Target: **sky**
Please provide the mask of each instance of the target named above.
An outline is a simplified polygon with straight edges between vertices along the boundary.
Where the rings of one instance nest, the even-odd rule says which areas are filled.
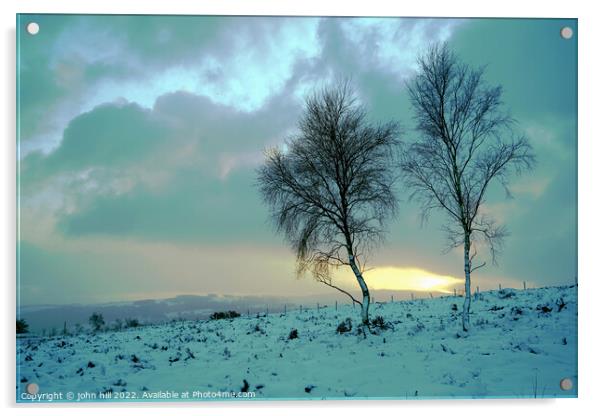
[[[511,231],[497,265],[491,265],[486,251],[479,254],[489,264],[473,274],[473,284],[483,290],[502,286],[521,287],[524,280],[531,287],[574,283],[577,271],[577,88],[577,24],[575,20],[457,19],[46,15],[21,15],[18,22],[18,303],[23,305],[109,302],[190,294],[270,295],[274,296],[324,294],[331,290],[310,278],[295,278],[294,255],[271,225],[256,185],[256,172],[266,148],[280,145],[295,132],[305,96],[315,88],[349,76],[372,120],[398,120],[403,127],[402,140],[410,142],[416,137],[405,84],[416,74],[416,57],[433,43],[446,41],[462,60],[473,66],[486,66],[486,81],[503,86],[504,103],[534,147],[538,162],[535,170],[511,180],[511,198],[498,187],[491,188],[483,208]],[[382,244],[369,258],[368,285],[376,289],[448,292],[462,286],[463,265],[461,250],[445,252],[444,217],[436,213],[423,225],[418,207],[399,186],[400,209]],[[336,276],[343,287],[355,288],[351,271],[341,270]],[[33,37],[23,30],[30,21],[38,22],[41,31]],[[576,36],[568,41],[558,34],[563,26],[571,26]]]

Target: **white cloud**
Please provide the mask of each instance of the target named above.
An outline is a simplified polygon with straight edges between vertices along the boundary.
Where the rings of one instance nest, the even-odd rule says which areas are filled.
[[[62,131],[69,121],[78,115],[104,103],[126,100],[151,109],[158,96],[177,91],[183,91],[207,97],[216,103],[234,107],[240,111],[251,112],[258,110],[273,96],[280,93],[292,77],[297,63],[319,58],[323,51],[318,31],[321,18],[248,18],[229,21],[217,29],[211,41],[199,48],[191,38],[177,41],[190,44],[190,52],[184,57],[166,57],[160,66],[150,64],[136,49],[136,45],[128,44],[123,33],[87,24],[85,19],[65,29],[57,38],[51,51],[50,69],[55,82],[68,93],[46,112],[46,130],[34,137],[23,138],[22,157],[33,150],[51,151],[60,143]],[[430,42],[448,39],[458,21],[438,19],[395,19],[358,18],[329,20],[341,25],[344,33],[358,53],[376,57],[377,61],[365,59],[367,69],[383,69],[399,76],[405,76],[413,64],[417,52]],[[298,100],[316,80],[309,74],[302,74],[291,95]],[[157,33],[158,39],[169,40],[175,34],[165,28]],[[93,66],[100,71],[92,75],[86,72]]]
[[[50,68],[57,84],[69,93],[48,110],[48,127],[43,134],[26,139],[21,151],[23,156],[34,150],[41,150],[48,153],[60,143],[63,130],[71,119],[101,104],[124,100],[137,103],[151,109],[157,98],[170,92],[183,91],[207,97],[216,103],[233,107],[244,112],[256,111],[264,105],[269,98],[281,92],[292,75],[295,63],[299,60],[316,58],[321,52],[317,34],[318,19],[311,18],[257,19],[244,20],[245,27],[224,27],[221,33],[215,33],[215,41],[202,51],[197,51],[190,39],[180,39],[191,44],[189,59],[166,62],[163,68],[145,67],[145,61],[138,57],[136,50],[129,50],[121,37],[102,28],[90,27],[82,23],[67,29],[58,37],[52,52]],[[137,75],[127,77],[104,74],[96,78],[88,79],[85,74],[88,67],[96,64],[120,68],[123,72]]]
[[[300,59],[307,59],[318,56],[320,52],[317,35],[318,19],[274,19],[255,25],[251,19],[244,31],[231,35],[227,42],[219,39],[222,35],[216,35],[216,44],[200,52],[191,47],[190,59],[183,62],[175,62],[164,69],[150,71],[142,78],[125,80],[115,78],[101,81],[88,96],[82,110],[87,111],[99,104],[116,100],[121,98],[151,108],[157,97],[173,91],[184,91],[210,98],[213,102],[234,107],[242,111],[249,112],[257,110],[272,96],[280,91],[291,76],[295,62]],[[137,51],[122,51],[122,58],[125,63],[133,61],[127,55],[135,55]],[[227,53],[222,50],[225,42],[228,48]]]
[[[342,21],[341,26],[347,38],[366,56],[373,56],[377,61],[366,60],[365,65],[369,67],[377,66],[385,71],[390,72],[403,79],[416,69],[416,56],[432,43],[446,41],[450,38],[454,28],[461,24],[462,20],[430,19],[363,18],[356,18]]]

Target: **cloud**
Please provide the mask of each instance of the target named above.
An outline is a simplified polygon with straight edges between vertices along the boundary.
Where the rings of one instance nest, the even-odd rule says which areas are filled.
[[[192,43],[199,35],[190,34],[184,39],[180,33],[177,39],[188,46],[187,55],[176,60],[171,55],[166,59],[172,64],[146,68],[143,77],[136,79],[116,78],[100,83],[88,105],[112,99],[117,96],[149,106],[161,95],[177,90],[183,90],[210,98],[213,102],[235,107],[243,111],[253,111],[259,109],[274,94],[280,93],[292,73],[292,68],[298,60],[311,59],[321,53],[316,36],[317,19],[258,19],[225,18],[214,33],[203,34],[213,42],[204,41],[202,50]],[[137,45],[132,45],[133,57],[128,60],[142,60],[143,56],[137,56]],[[167,39],[173,39],[169,26],[161,30]],[[156,45],[156,51],[162,51],[164,46]]]
[[[351,68],[365,72],[382,71],[395,74],[396,80],[404,77],[415,53],[426,44],[448,38],[459,20],[298,18],[236,17],[200,16],[196,17],[148,16],[42,16],[40,21],[44,29],[44,39],[33,45],[33,37],[24,40],[21,46],[22,88],[22,108],[32,113],[21,133],[21,151],[24,156],[35,149],[48,153],[59,145],[62,131],[71,119],[102,104],[122,99],[150,109],[158,97],[179,90],[209,98],[212,102],[251,112],[258,110],[274,96],[280,94],[293,77],[303,77],[307,89],[326,74],[348,74]],[[37,83],[35,98],[27,94],[28,86]],[[304,74],[295,73],[304,63],[309,71]],[[346,55],[346,60],[337,62],[336,57]]]
[[[251,240],[271,234],[265,223],[265,214],[254,185],[254,168],[261,162],[263,149],[283,139],[301,108],[296,104],[277,96],[259,111],[250,114],[227,106],[216,104],[207,98],[183,92],[176,92],[159,97],[152,109],[148,110],[134,103],[105,104],[75,118],[65,130],[61,145],[50,154],[32,153],[21,162],[23,230],[25,236],[32,236],[40,223],[55,222],[58,231],[71,236],[107,235],[159,240],[218,241],[240,237]]]
[[[150,112],[133,103],[121,104],[107,104],[96,107],[93,111],[82,114],[71,121],[64,132],[60,147],[48,157],[45,163],[53,170],[79,170],[83,168],[93,168],[99,166],[124,165],[134,162],[155,149],[161,140],[165,140],[167,133],[167,126],[159,120]]]
[[[342,20],[340,24],[343,34],[350,42],[350,46],[365,58],[359,62],[363,71],[374,71],[375,67],[383,72],[393,74],[398,80],[404,80],[416,70],[416,56],[431,43],[446,41],[451,36],[453,29],[461,25],[462,19],[408,19],[386,18],[355,18]]]
[[[153,193],[143,186],[137,186],[125,193],[117,195],[105,195],[84,200],[73,212],[67,213],[58,220],[58,229],[68,236],[92,236],[96,235],[115,236],[163,241],[221,243],[225,241],[273,241],[270,231],[265,222],[265,213],[254,187],[254,178],[246,172],[230,175],[223,183],[205,175],[196,169],[178,171],[170,181],[170,185],[159,191]]]
[[[515,184],[509,186],[510,191],[515,194],[524,194],[529,195],[535,199],[541,197],[545,192],[551,181],[551,178],[547,177],[541,178],[529,178],[525,179],[517,180]]]
[[[178,18],[150,16],[77,16],[65,18],[63,27],[55,23],[63,18],[57,15],[54,22],[44,33],[44,49],[31,44],[31,39],[27,39],[22,46],[23,88],[22,102],[24,108],[35,108],[39,118],[28,117],[27,127],[21,131],[21,150],[24,155],[34,150],[51,151],[60,143],[61,132],[71,119],[102,104],[119,100],[133,102],[150,109],[158,97],[175,91],[182,90],[209,98],[213,102],[250,112],[258,109],[274,95],[281,92],[292,73],[292,68],[298,60],[310,59],[321,52],[315,35],[318,19],[217,17]],[[29,98],[27,86],[32,84],[30,78],[44,85],[36,93],[36,100],[53,103],[45,109]],[[36,75],[29,76],[26,69],[32,68]],[[45,27],[48,19],[42,19],[41,24]]]

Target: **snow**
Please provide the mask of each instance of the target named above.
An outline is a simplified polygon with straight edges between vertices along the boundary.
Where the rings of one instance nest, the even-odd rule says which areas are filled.
[[[403,399],[513,397],[577,397],[577,288],[573,286],[482,292],[472,300],[471,332],[466,336],[461,330],[462,298],[454,296],[370,305],[371,319],[381,315],[389,327],[358,335],[359,309],[348,305],[309,310],[214,321],[182,321],[112,332],[92,333],[46,338],[17,338],[17,401],[48,400],[42,393],[54,393],[53,400],[68,401],[67,392],[81,393],[81,400],[186,400],[229,399],[217,392],[236,392],[246,400],[252,395],[256,399],[393,398]],[[348,317],[352,319],[353,330],[339,335],[335,328]],[[29,383],[37,383],[40,389],[37,397],[24,394]],[[560,380],[567,377],[574,383],[570,391],[560,390]],[[292,329],[298,329],[298,339],[288,339]]]

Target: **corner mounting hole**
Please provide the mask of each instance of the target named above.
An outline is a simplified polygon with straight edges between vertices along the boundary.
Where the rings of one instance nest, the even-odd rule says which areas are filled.
[[[560,382],[560,386],[561,390],[566,391],[571,390],[573,386],[572,380],[569,378],[563,378]]]
[[[40,29],[39,24],[35,22],[31,22],[27,24],[26,28],[27,32],[31,35],[37,35]]]
[[[571,27],[567,26],[566,26],[561,29],[560,34],[563,39],[571,39],[573,36],[573,31]]]
[[[30,383],[26,385],[26,390],[28,394],[34,395],[38,393],[39,392],[39,388],[38,384],[34,383]]]

